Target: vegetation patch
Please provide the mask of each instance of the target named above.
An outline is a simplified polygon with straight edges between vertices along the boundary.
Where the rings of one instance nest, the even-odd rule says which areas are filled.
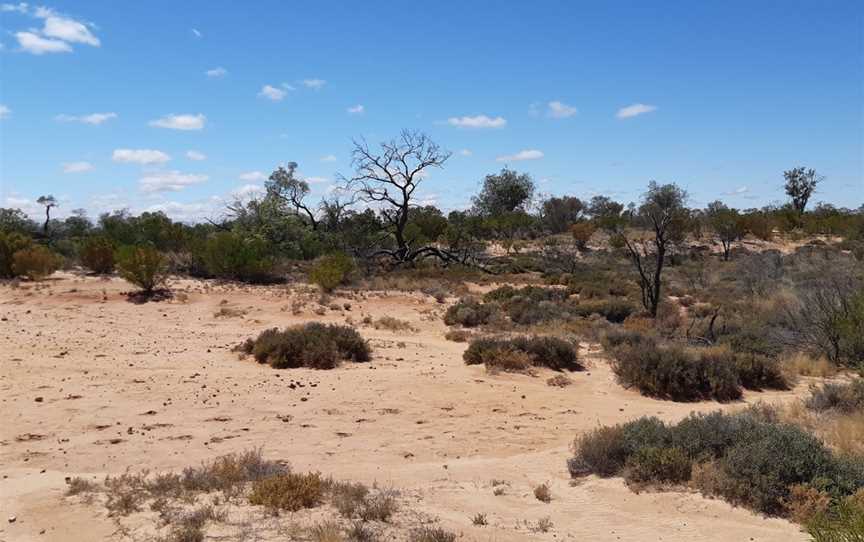
[[[266,363],[278,369],[305,367],[320,369],[331,369],[337,367],[341,361],[366,362],[371,359],[371,349],[368,344],[356,330],[348,326],[312,322],[280,330],[276,328],[265,330],[255,339],[248,339],[235,348],[244,355],[251,355],[260,363]]]
[[[584,369],[578,359],[577,347],[572,343],[559,338],[546,336],[528,337],[521,336],[510,339],[486,338],[479,338],[472,341],[464,353],[463,358],[466,364],[484,364],[488,368],[516,372],[526,370],[531,367],[546,367],[559,371],[564,370],[575,371]]]

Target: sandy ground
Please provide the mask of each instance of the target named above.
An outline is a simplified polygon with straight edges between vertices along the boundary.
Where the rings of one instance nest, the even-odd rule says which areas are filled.
[[[292,301],[316,297],[287,287],[246,287],[176,279],[172,286],[180,295],[172,301],[135,305],[121,293],[130,288],[125,282],[61,273],[40,284],[0,285],[0,475],[0,540],[81,541],[117,539],[116,527],[99,506],[87,506],[64,497],[65,476],[119,474],[128,468],[177,469],[226,453],[261,447],[268,458],[288,460],[297,470],[316,470],[338,477],[402,489],[418,509],[468,540],[731,541],[787,542],[807,539],[797,526],[779,519],[769,519],[689,492],[631,492],[620,479],[588,478],[572,486],[565,464],[571,439],[583,430],[648,414],[675,421],[692,411],[742,407],[712,403],[684,404],[649,399],[617,386],[608,367],[591,347],[582,350],[592,368],[572,375],[574,385],[561,389],[545,385],[551,371],[537,375],[487,375],[482,367],[464,365],[460,356],[465,345],[444,340],[443,305],[426,296],[382,291],[333,298],[352,307],[316,315],[314,301],[293,315]],[[313,320],[359,322],[366,313],[376,318],[387,315],[411,321],[416,333],[360,328],[376,350],[371,364],[346,365],[334,371],[276,370],[237,357],[229,348],[266,328]],[[783,393],[747,393],[745,401],[792,401],[807,384]],[[546,533],[531,533],[524,524],[549,516],[555,528]],[[548,505],[533,498],[533,487],[545,481],[553,490]],[[492,496],[492,479],[508,481],[506,495]],[[471,515],[486,512],[489,526],[472,526]],[[226,307],[246,315],[216,317],[215,313]]]

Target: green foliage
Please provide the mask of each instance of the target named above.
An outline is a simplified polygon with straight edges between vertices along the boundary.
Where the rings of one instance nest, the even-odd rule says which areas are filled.
[[[583,219],[583,215],[585,211],[585,205],[579,198],[568,196],[551,197],[543,201],[541,207],[541,222],[545,229],[553,233],[562,233],[567,232],[570,227]]]
[[[206,270],[210,275],[222,278],[254,282],[261,282],[266,281],[271,277],[274,265],[274,261],[270,254],[271,250],[266,241],[259,237],[247,237],[235,232],[220,232],[210,235],[203,246],[201,256]]]
[[[527,354],[530,358],[532,365],[548,367],[554,370],[566,370],[575,371],[583,368],[579,362],[576,347],[570,342],[554,337],[537,336],[539,337],[518,337],[510,339],[478,338],[471,342],[463,354],[463,358],[466,364],[488,364],[508,352],[515,351]]]
[[[13,231],[6,232],[0,231],[0,278],[12,278],[16,276],[14,268],[14,256],[16,252],[32,247],[32,238]]]
[[[486,175],[480,193],[473,198],[474,209],[482,216],[493,217],[511,214],[517,211],[523,211],[533,195],[535,188],[534,182],[528,174],[522,174],[504,167],[499,174]]]
[[[343,253],[334,253],[329,255],[319,258],[312,267],[309,273],[309,280],[326,292],[331,291],[346,281],[351,273],[354,269],[354,263],[351,257]]]
[[[97,274],[108,274],[113,272],[115,267],[115,250],[113,244],[106,237],[91,237],[85,241],[80,251],[80,258],[81,264]]]
[[[151,293],[158,287],[164,284],[167,278],[167,267],[165,257],[155,248],[148,246],[124,246],[118,250],[116,266],[121,277],[139,288],[146,293]]]
[[[24,248],[16,251],[13,256],[12,269],[15,276],[21,276],[26,277],[32,280],[40,280],[54,273],[61,266],[61,258],[45,247],[40,245],[34,245],[28,248]]]
[[[368,362],[371,357],[371,349],[359,333],[351,327],[332,324],[327,325],[313,322],[280,330],[276,328],[265,330],[255,339],[249,339],[236,348],[244,354],[251,355],[260,363],[267,363],[277,369],[305,367],[320,369],[333,369],[343,360],[349,360],[355,362]]]
[[[629,482],[641,483],[656,482],[681,483],[688,481],[691,475],[691,462],[687,455],[678,448],[654,447],[649,447],[638,448],[635,453],[627,457],[625,468],[625,479]]]
[[[848,497],[826,512],[817,516],[806,525],[807,532],[812,536],[814,542],[859,542],[864,541],[864,492],[858,495]]]

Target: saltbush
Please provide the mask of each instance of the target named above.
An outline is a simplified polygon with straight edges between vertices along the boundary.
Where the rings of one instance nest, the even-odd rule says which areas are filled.
[[[13,262],[12,267],[15,276],[21,276],[26,277],[32,280],[40,280],[50,275],[60,267],[61,263],[61,258],[46,247],[39,245],[35,245],[31,247],[16,251],[13,256]]]
[[[849,414],[860,411],[864,411],[864,379],[858,379],[845,383],[826,383],[819,387],[813,385],[810,389],[810,396],[804,401],[807,408],[817,411],[835,410]]]
[[[16,276],[13,266],[14,262],[14,254],[19,251],[32,247],[32,239],[19,233],[11,232],[4,232],[0,231],[0,278],[12,278]]]
[[[342,361],[365,362],[371,360],[371,350],[368,344],[356,330],[348,326],[313,322],[280,330],[276,328],[265,330],[255,339],[249,339],[236,348],[244,354],[251,355],[260,363],[266,363],[277,369],[304,367],[320,369],[333,369]]]
[[[627,458],[625,466],[625,478],[628,482],[643,483],[655,482],[674,483],[683,483],[690,479],[692,466],[691,462],[685,453],[678,448],[652,447],[642,447]]]
[[[497,306],[492,304],[485,304],[471,298],[464,298],[447,308],[444,317],[444,323],[451,326],[456,325],[460,325],[464,327],[476,327],[482,325],[488,324],[495,314],[497,310]]]
[[[315,507],[322,503],[325,492],[325,484],[319,473],[311,473],[301,474],[288,472],[259,480],[254,482],[249,497],[250,504],[264,506],[273,511],[285,510],[293,512],[303,509]]]
[[[121,277],[138,287],[146,293],[151,293],[158,287],[164,284],[167,278],[167,267],[165,257],[155,248],[148,246],[124,246],[119,250],[116,266]]]
[[[207,274],[221,278],[252,282],[266,282],[272,277],[274,263],[268,243],[260,237],[247,237],[234,232],[219,232],[212,235],[204,242],[200,256]]]
[[[538,336],[536,337],[517,337],[512,339],[480,338],[473,340],[463,354],[463,358],[466,364],[488,364],[503,353],[515,351],[522,352],[530,356],[533,366],[542,366],[557,370],[568,370],[573,371],[583,369],[578,360],[577,349],[572,343],[556,337]]]
[[[93,237],[86,240],[80,250],[80,260],[82,265],[97,274],[109,274],[113,272],[115,267],[115,250],[111,241],[103,237]]]

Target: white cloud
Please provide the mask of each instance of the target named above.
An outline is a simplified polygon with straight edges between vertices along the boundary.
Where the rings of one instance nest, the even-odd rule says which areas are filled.
[[[264,187],[254,184],[246,184],[232,191],[231,194],[233,197],[242,199],[254,197],[261,195],[266,191]]]
[[[45,18],[44,26],[42,30],[42,34],[50,38],[55,38],[66,42],[75,43],[82,43],[96,47],[100,47],[101,43],[99,39],[91,33],[90,29],[84,24],[76,20],[59,16],[52,14]]]
[[[208,70],[205,72],[207,76],[213,78],[217,78],[224,77],[228,73],[226,69],[222,67],[218,67],[213,69]]]
[[[322,162],[333,162],[337,161],[337,157],[332,154],[331,154],[323,156],[320,160]]]
[[[11,113],[11,109],[6,106],[7,105],[0,104],[0,119],[4,119],[9,117]]]
[[[192,28],[191,31],[193,35],[197,38],[199,38],[203,37],[203,34],[198,30],[194,28]]]
[[[544,154],[542,151],[536,150],[523,150],[511,155],[506,155],[498,157],[496,160],[500,162],[508,162],[517,161],[534,160],[538,159],[543,158]]]
[[[196,174],[184,174],[174,170],[170,171],[152,173],[144,177],[139,180],[139,186],[142,191],[147,193],[170,191],[179,191],[191,185],[202,183],[208,179],[208,175]]]
[[[62,164],[64,174],[65,173],[78,173],[87,172],[93,170],[94,166],[90,163],[85,161],[79,161],[77,162],[70,162]]]
[[[207,159],[205,154],[195,150],[190,150],[186,152],[186,156],[189,160],[198,161],[202,161]]]
[[[468,149],[463,149],[459,151],[459,153],[461,156],[468,157],[473,155],[472,151]]]
[[[303,85],[310,88],[317,90],[321,89],[326,83],[326,81],[321,79],[314,78],[312,79],[306,79],[302,81]]]
[[[149,212],[163,212],[174,220],[186,222],[196,222],[207,216],[211,216],[216,212],[215,208],[220,206],[221,202],[200,202],[184,203],[172,201],[155,204],[143,210]]]
[[[183,114],[179,115],[167,115],[159,119],[148,122],[150,126],[178,130],[190,131],[191,130],[202,130],[206,123],[206,116],[202,114],[193,115],[191,114]]]
[[[287,93],[286,90],[281,89],[270,85],[264,85],[258,95],[261,97],[264,97],[273,101],[280,101],[284,99]]]
[[[170,156],[161,151],[148,149],[117,149],[113,151],[112,159],[116,162],[135,163],[146,165],[153,164],[159,164],[164,163],[170,160]]]
[[[741,186],[731,191],[723,193],[723,195],[728,196],[737,196],[742,195],[748,193],[750,189],[746,186]]]
[[[478,115],[476,116],[472,116],[452,117],[447,120],[447,123],[452,126],[463,128],[503,128],[507,123],[506,119],[500,116],[492,118],[485,115]]]
[[[314,177],[305,177],[302,179],[311,184],[316,184],[329,183],[330,179],[323,177],[316,177],[312,176]]]
[[[93,125],[99,125],[109,120],[119,117],[115,112],[107,112],[105,113],[94,113],[87,115],[78,116],[62,114],[56,116],[55,119],[60,122],[78,122]]]
[[[576,108],[559,101],[552,101],[548,103],[548,108],[547,115],[552,118],[567,118],[577,114],[578,110]]]
[[[48,39],[44,38],[39,35],[32,32],[17,32],[15,35],[22,50],[37,55],[49,53],[71,52],[72,48],[69,44],[63,41],[54,39]]]
[[[29,13],[28,12],[29,7],[27,3],[21,2],[17,4],[10,4],[8,3],[0,4],[0,12],[17,12],[23,14]]]
[[[243,181],[251,182],[264,180],[268,178],[267,175],[262,172],[258,171],[252,171],[250,172],[242,173],[238,178]]]
[[[347,108],[347,112],[350,114],[361,114],[365,112],[365,108],[363,105],[359,104],[354,106]]]
[[[616,117],[620,119],[630,118],[657,110],[657,106],[637,103],[622,108],[617,111]]]

